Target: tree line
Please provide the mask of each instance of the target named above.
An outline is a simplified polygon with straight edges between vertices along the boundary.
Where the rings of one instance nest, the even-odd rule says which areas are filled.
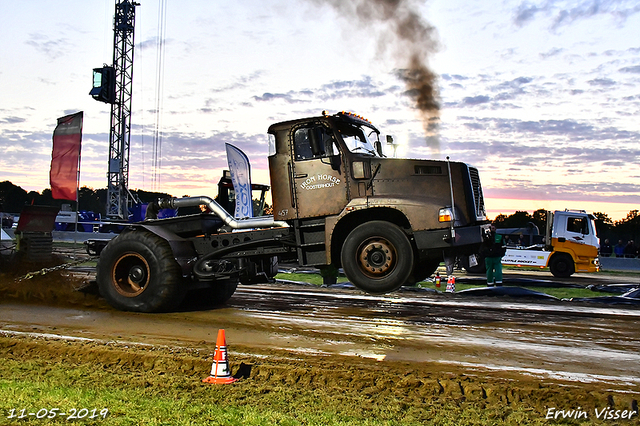
[[[20,213],[25,205],[43,205],[61,207],[66,204],[70,206],[72,211],[76,211],[76,201],[53,199],[51,189],[47,188],[40,193],[36,191],[27,191],[20,187],[15,185],[8,181],[0,182],[0,212],[16,214]],[[105,217],[107,201],[107,188],[95,190],[85,186],[79,189],[78,196],[79,211],[90,211]],[[143,203],[148,203],[163,198],[172,198],[172,195],[161,192],[152,192],[141,190],[130,190],[132,194]],[[259,199],[253,199],[255,215],[261,206],[266,214],[271,214],[269,204],[261,205]],[[179,215],[200,213],[200,209],[196,206],[191,207],[181,207]],[[219,201],[217,194],[214,199],[222,204],[222,208],[227,209],[232,215],[234,206],[233,200],[224,202]]]
[[[4,181],[0,183],[0,211],[7,213],[20,213],[25,205],[44,205],[61,207],[64,204],[69,204],[72,210],[76,211],[76,201],[53,199],[51,189],[47,188],[40,193],[36,191],[27,191],[20,187],[13,184],[9,181]],[[78,210],[91,211],[104,215],[106,211],[107,197],[107,188],[95,190],[85,186],[79,189],[78,196]],[[140,190],[132,190],[131,192],[139,198],[144,203],[155,201],[159,198],[171,198],[169,194],[157,192],[151,192]]]

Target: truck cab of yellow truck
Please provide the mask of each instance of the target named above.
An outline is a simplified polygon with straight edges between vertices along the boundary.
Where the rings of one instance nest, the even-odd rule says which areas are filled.
[[[546,232],[551,236],[549,249],[553,252],[553,256],[549,261],[549,267],[554,269],[557,276],[570,275],[575,272],[595,272],[599,270],[599,261],[598,257],[599,243],[595,225],[595,217],[583,210],[565,210],[561,211],[547,212],[549,220],[546,222],[551,224],[551,230]],[[559,260],[553,258],[563,254],[565,260],[560,264]]]
[[[546,211],[545,234],[531,236],[536,242],[525,246],[515,245],[507,245],[506,253],[502,260],[502,265],[541,267],[548,267],[553,275],[557,277],[568,277],[577,272],[595,272],[599,270],[599,261],[598,257],[599,245],[595,224],[595,217],[583,210],[568,210]]]

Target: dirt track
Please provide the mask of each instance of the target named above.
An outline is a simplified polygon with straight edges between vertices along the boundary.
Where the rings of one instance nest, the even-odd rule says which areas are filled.
[[[551,381],[528,380],[516,374],[465,371],[455,368],[444,370],[433,365],[389,362],[382,363],[367,359],[337,356],[327,357],[296,355],[274,351],[259,357],[248,353],[249,348],[235,347],[230,353],[234,372],[242,362],[249,370],[249,377],[242,379],[239,386],[226,391],[225,402],[229,404],[250,401],[256,404],[266,404],[261,395],[285,389],[293,395],[303,395],[311,391],[314,398],[331,400],[331,407],[350,414],[389,420],[412,419],[417,425],[439,417],[438,410],[450,411],[471,419],[477,416],[487,416],[494,419],[496,424],[543,424],[549,408],[574,409],[580,407],[594,420],[596,409],[609,406],[618,409],[637,409],[636,398],[629,394],[612,392],[595,385],[580,385]],[[14,336],[0,338],[0,357],[7,359],[36,359],[47,364],[48,369],[90,364],[119,377],[139,386],[179,387],[197,391],[200,379],[206,376],[210,366],[210,354],[192,350],[90,342],[73,342],[50,339],[31,339]],[[635,417],[628,424],[638,424]]]
[[[148,315],[116,312],[99,298],[72,291],[79,281],[58,273],[20,285],[0,284],[0,329],[8,330],[0,340],[0,358],[41,358],[53,362],[97,363],[108,368],[115,365],[132,372],[132,380],[144,372],[161,372],[172,380],[194,380],[208,373],[217,329],[226,328],[233,371],[242,363],[252,366],[248,379],[252,388],[238,388],[236,398],[258,398],[257,390],[279,386],[322,393],[323,398],[342,398],[346,410],[374,410],[371,414],[382,418],[397,410],[419,419],[433,418],[434,410],[454,407],[464,413],[479,411],[495,416],[498,423],[519,418],[522,423],[545,424],[548,409],[589,411],[589,420],[595,420],[594,410],[611,407],[636,411],[640,385],[640,344],[637,334],[638,310],[622,309],[619,316],[601,309],[593,315],[543,303],[526,303],[537,308],[520,309],[514,301],[470,301],[409,293],[375,298],[347,290],[324,291],[286,286],[260,287],[239,291],[225,308],[201,307],[194,302],[191,307],[178,313]],[[62,340],[58,338],[28,337],[27,332],[84,338],[89,340]],[[637,415],[623,424],[639,424]]]

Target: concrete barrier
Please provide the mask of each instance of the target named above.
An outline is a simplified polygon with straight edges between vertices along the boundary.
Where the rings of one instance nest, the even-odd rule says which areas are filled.
[[[630,258],[608,257],[600,257],[599,259],[602,271],[636,271],[640,272],[640,258]]]

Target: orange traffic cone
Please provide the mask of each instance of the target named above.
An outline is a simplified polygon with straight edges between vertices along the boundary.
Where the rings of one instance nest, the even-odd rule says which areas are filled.
[[[238,380],[232,376],[228,363],[227,356],[227,351],[225,333],[225,329],[220,329],[218,332],[216,347],[214,355],[214,362],[213,360],[210,376],[201,381],[205,383],[218,384],[230,384]]]
[[[449,276],[448,279],[446,288],[446,292],[454,293],[455,291],[455,276],[451,275],[453,276]]]

